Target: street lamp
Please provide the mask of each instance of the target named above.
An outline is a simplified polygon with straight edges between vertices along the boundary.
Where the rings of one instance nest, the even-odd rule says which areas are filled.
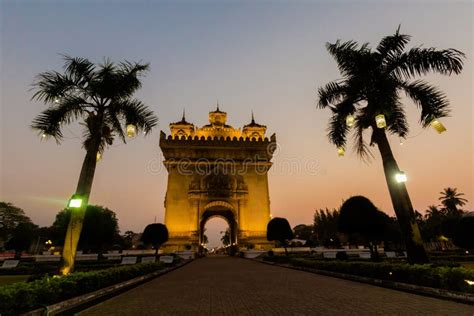
[[[69,208],[73,209],[77,209],[81,208],[83,200],[83,199],[80,195],[74,194],[69,201],[68,206]]]
[[[399,183],[403,183],[407,181],[407,177],[405,173],[401,171],[399,172],[395,175],[395,180]]]

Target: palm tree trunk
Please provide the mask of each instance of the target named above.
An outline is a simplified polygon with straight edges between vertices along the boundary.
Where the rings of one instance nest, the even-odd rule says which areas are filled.
[[[64,275],[71,273],[73,271],[74,267],[76,252],[83,224],[86,209],[88,204],[97,162],[97,153],[99,149],[101,135],[98,135],[89,148],[88,148],[82,167],[76,190],[76,194],[81,196],[82,200],[81,208],[71,211],[70,219],[66,234],[62,256],[62,261],[60,271]]]
[[[396,183],[395,176],[400,170],[394,157],[384,129],[373,127],[373,139],[377,144],[382,158],[385,176],[392,202],[406,245],[408,261],[411,263],[426,263],[429,261],[425,250],[423,244],[422,238],[416,220],[415,214],[408,192],[404,183]]]

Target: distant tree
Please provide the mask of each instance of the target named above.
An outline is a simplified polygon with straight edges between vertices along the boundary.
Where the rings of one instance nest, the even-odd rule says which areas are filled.
[[[293,229],[295,237],[295,238],[299,239],[306,240],[306,241],[312,239],[313,235],[313,227],[312,225],[298,224],[300,225],[296,225]]]
[[[327,247],[338,247],[340,244],[338,233],[338,224],[339,211],[335,209],[331,210],[325,209],[316,210],[314,216],[313,228],[315,234],[314,238],[319,245],[323,245]]]
[[[230,240],[230,230],[229,228],[224,231],[226,232],[222,232],[220,233],[224,233],[221,238],[221,241],[224,246],[226,246],[230,245],[231,241]]]
[[[168,231],[167,227],[163,224],[159,223],[154,223],[146,226],[146,227],[141,237],[141,241],[145,244],[152,244],[155,249],[155,257],[158,257],[158,251],[160,246],[168,240]]]
[[[385,229],[390,218],[384,213],[378,210],[370,200],[362,196],[354,196],[345,201],[341,207],[339,217],[338,227],[340,232],[345,233],[349,235],[354,234],[360,235],[366,242],[370,250],[372,259],[378,258],[377,244],[384,240]]]
[[[454,232],[452,240],[455,245],[461,248],[468,249],[474,249],[474,214],[471,213],[460,218],[457,223],[456,228]]]
[[[126,231],[122,236],[123,241],[125,250],[126,249],[129,249],[133,247],[133,241],[137,234],[132,231]]]
[[[285,247],[285,252],[288,256],[287,248],[287,244],[289,240],[293,239],[294,235],[289,223],[287,219],[283,218],[276,217],[269,221],[267,228],[267,241],[278,241]]]
[[[118,221],[115,212],[105,207],[94,205],[88,205],[85,214],[84,222],[79,241],[79,248],[86,252],[91,251],[101,253],[105,250],[110,248],[116,241],[119,232]],[[51,228],[55,244],[63,244],[72,211],[69,208],[61,211],[56,215],[56,219]]]
[[[11,237],[15,229],[19,224],[23,224],[32,223],[31,219],[27,216],[26,216],[24,211],[20,208],[16,207],[11,203],[2,201],[0,204],[0,216],[2,224],[0,228],[0,240],[7,242]]]
[[[442,192],[440,192],[441,196],[440,195],[439,199],[444,207],[448,213],[449,214],[453,215],[457,215],[462,212],[462,210],[458,208],[461,207],[465,205],[468,201],[467,199],[463,198],[464,194],[465,193],[458,193],[456,188],[446,187],[448,188],[444,188]]]
[[[22,223],[19,223],[14,229],[12,233],[11,237],[6,244],[6,249],[15,249],[15,258],[20,258],[22,251],[27,251],[35,239],[37,232],[38,226],[30,222],[26,222]]]
[[[397,250],[401,249],[404,245],[402,233],[399,226],[398,221],[395,217],[389,217],[386,223],[383,237],[384,245],[384,250],[387,251],[390,249]]]

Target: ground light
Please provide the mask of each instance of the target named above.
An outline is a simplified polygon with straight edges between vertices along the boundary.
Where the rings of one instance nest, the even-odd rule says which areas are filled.
[[[407,177],[405,173],[400,171],[401,172],[398,172],[395,176],[396,181],[399,183],[403,183],[407,181]]]

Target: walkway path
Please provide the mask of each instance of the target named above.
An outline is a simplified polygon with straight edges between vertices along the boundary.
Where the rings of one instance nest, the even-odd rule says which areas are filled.
[[[474,306],[436,299],[378,287],[264,264],[243,259],[226,257],[216,257],[197,260],[179,269],[83,311],[83,315],[197,315],[363,315],[474,315]]]

